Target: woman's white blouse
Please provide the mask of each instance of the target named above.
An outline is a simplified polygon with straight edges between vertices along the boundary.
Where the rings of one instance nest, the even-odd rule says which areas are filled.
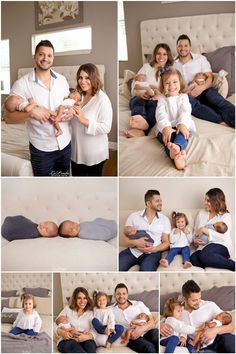
[[[232,256],[233,254],[232,249],[231,234],[232,224],[231,217],[230,213],[219,214],[214,217],[215,218],[209,219],[209,212],[208,212],[203,209],[201,210],[200,210],[196,218],[194,228],[194,234],[198,228],[203,227],[208,223],[213,224],[218,221],[222,221],[226,224],[228,228],[227,232],[223,234],[218,232],[214,230],[209,229],[209,241],[213,243],[220,244],[226,247],[231,255]],[[199,246],[198,249],[202,249],[206,246]]]
[[[84,331],[91,331],[92,327],[92,326],[91,322],[93,318],[93,312],[91,311],[87,311],[83,313],[83,314],[79,316],[77,312],[77,311],[70,309],[69,306],[66,306],[60,313],[58,316],[58,317],[62,316],[66,316],[70,324],[75,327],[76,330],[79,331],[83,332]]]
[[[156,73],[157,69],[156,68],[151,66],[149,63],[145,63],[140,70],[139,70],[137,74],[142,74],[146,75],[146,80],[144,81],[147,81],[149,85],[152,85],[159,86],[160,82],[160,78],[156,79]],[[135,80],[133,80],[131,87],[131,93],[133,97],[134,95],[134,90]]]
[[[91,98],[91,99],[82,109],[85,116],[89,121],[89,124],[87,128],[83,125],[74,117],[71,122],[72,126],[72,161],[78,164],[83,164],[90,166],[97,164],[109,158],[108,135],[111,129],[112,121],[112,108],[111,103],[107,95],[101,90]]]
[[[26,314],[22,311],[24,310],[20,310],[14,323],[13,324],[14,327],[18,327],[25,330],[28,329],[32,329],[36,332],[38,333],[40,330],[42,323],[42,321],[37,311],[35,310],[33,310],[32,314]]]

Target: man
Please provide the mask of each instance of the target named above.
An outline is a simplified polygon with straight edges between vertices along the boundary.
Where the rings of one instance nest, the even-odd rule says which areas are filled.
[[[187,324],[191,325],[197,328],[198,327],[206,322],[211,320],[222,311],[214,302],[210,301],[205,301],[201,299],[201,290],[197,283],[192,280],[188,280],[182,287],[182,294],[184,298],[184,308],[182,316],[182,320]],[[213,343],[202,349],[201,352],[235,353],[235,336],[231,333],[234,329],[233,323],[212,328],[207,328],[204,333],[202,337],[203,342],[208,343],[214,339]],[[172,330],[168,325],[162,324],[161,327],[161,336],[170,335]],[[170,334],[167,334],[166,331],[170,333]]]
[[[136,326],[136,328],[132,330],[131,336],[127,345],[130,348],[136,352],[141,353],[158,353],[158,345],[159,337],[158,330],[155,326],[154,318],[149,310],[146,306],[142,301],[132,301],[128,299],[128,289],[126,285],[120,282],[115,289],[115,295],[116,303],[112,307],[115,318],[115,322],[120,324],[124,326],[125,330],[130,329],[130,322],[136,319],[137,315],[144,313],[148,315],[149,319],[147,323],[141,326]]]
[[[140,271],[155,271],[159,265],[159,262],[161,258],[161,253],[169,248],[169,240],[168,236],[171,229],[170,221],[166,216],[161,213],[162,207],[162,202],[159,191],[155,190],[148,190],[145,195],[145,202],[146,208],[142,211],[134,212],[128,217],[124,231],[124,243],[128,248],[119,253],[119,271],[128,271],[133,266],[137,264],[140,266]],[[155,242],[153,243],[144,236],[137,239],[132,239],[128,236],[135,234],[138,230],[143,230],[147,232]]]
[[[69,87],[65,77],[51,70],[54,58],[54,49],[52,43],[47,40],[43,40],[36,46],[34,59],[36,65],[34,69],[31,73],[27,74],[15,82],[9,95],[20,96],[27,100],[32,99],[36,102],[38,106],[34,106],[29,112],[6,112],[5,119],[7,123],[22,123],[26,122],[30,145],[29,144],[32,167],[35,176],[68,176],[69,174],[71,151],[71,138],[68,123],[64,122],[60,123],[63,133],[56,137],[54,126],[49,120],[56,116],[56,110],[65,97],[69,96]],[[73,117],[73,111],[72,107],[66,107],[67,109],[64,121]]]
[[[210,64],[204,56],[200,54],[195,54],[191,52],[191,41],[187,35],[181,34],[177,40],[177,50],[178,56],[174,63],[174,67],[180,71],[184,79],[187,86],[194,78],[196,74],[201,72],[206,74],[207,78],[203,84],[195,86],[189,93],[189,98],[192,108],[192,114],[198,118],[217,123],[225,122],[228,126],[235,127],[235,106],[223,98],[212,86],[213,76]]]

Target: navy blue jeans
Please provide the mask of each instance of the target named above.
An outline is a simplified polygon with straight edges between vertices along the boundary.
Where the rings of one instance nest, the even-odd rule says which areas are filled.
[[[188,142],[187,138],[186,140],[182,133],[176,134],[176,132],[173,132],[171,135],[170,142],[175,143],[173,144],[179,145],[181,151],[185,149],[186,149]],[[157,138],[164,146],[165,151],[168,157],[169,155],[170,157],[170,153],[168,147],[164,144],[162,136],[162,133],[159,132],[157,136]]]
[[[130,339],[128,344],[126,345],[134,351],[138,353],[159,353],[159,332],[157,328],[150,330],[142,337],[137,338],[139,339],[133,340]]]
[[[58,351],[62,353],[96,353],[96,345],[94,340],[89,340],[82,342],[78,343],[78,342],[72,339],[68,340],[63,340],[58,343]]]
[[[225,122],[228,126],[235,127],[235,109],[234,105],[226,100],[218,93],[216,89],[210,88],[202,92],[202,94],[197,97],[189,96],[189,100],[192,107],[192,113],[195,117],[212,122],[217,123]]]
[[[161,252],[157,252],[149,254],[143,254],[137,258],[131,252],[129,248],[127,248],[119,253],[119,271],[128,271],[131,267],[135,265],[139,265],[140,267],[140,271],[156,271],[159,265],[159,262],[161,258]]]
[[[10,331],[9,333],[16,335],[23,333],[28,335],[31,336],[35,336],[39,333],[37,332],[36,332],[32,329],[22,329],[18,327],[13,327]]]
[[[89,166],[82,164],[78,164],[73,161],[71,161],[72,176],[91,176],[89,177],[98,176],[102,176],[103,166],[105,162],[105,160],[95,165]]]
[[[217,335],[213,343],[199,351],[202,353],[206,353],[210,352],[217,353],[235,353],[235,335],[234,335],[230,333],[224,333],[226,334]]]
[[[41,151],[36,148],[30,143],[29,147],[30,151],[31,161],[34,176],[55,176],[62,177],[69,176],[70,167],[71,149],[71,142],[63,149],[50,152]]]
[[[129,102],[129,104],[131,112],[131,116],[137,115],[141,115],[147,122],[149,125],[148,132],[156,123],[156,118],[155,114],[158,101],[156,100],[148,100],[140,98],[141,97],[133,96]]]
[[[187,261],[190,261],[190,250],[188,246],[184,247],[176,247],[170,248],[170,249],[166,257],[164,258],[168,261],[169,265],[173,260],[176,255],[181,254],[182,254],[183,258],[183,263]]]
[[[174,335],[171,336],[160,340],[160,344],[166,347],[165,349],[165,353],[174,353],[176,347],[178,346],[179,342],[179,337]],[[197,351],[195,347],[191,345],[187,342],[186,345],[186,347],[190,353],[192,353],[197,352]]]
[[[121,325],[115,325],[115,333],[113,333],[109,336],[107,341],[110,343],[112,343],[118,339],[122,334],[124,330],[124,327]],[[107,327],[107,326],[102,324],[97,318],[93,318],[92,322],[93,326],[98,333],[100,334],[104,334]]]
[[[227,248],[225,246],[218,244],[214,243],[210,243],[201,250],[199,250],[195,252],[190,256],[190,260],[193,265],[199,267],[203,268],[210,267],[214,268],[227,269],[233,271],[235,271],[235,263],[233,260],[229,259],[230,255]]]

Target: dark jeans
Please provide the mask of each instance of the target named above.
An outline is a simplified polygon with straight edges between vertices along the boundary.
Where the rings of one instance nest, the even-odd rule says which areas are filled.
[[[193,265],[196,266],[203,268],[210,267],[214,268],[227,269],[233,271],[235,271],[235,263],[233,260],[229,259],[230,257],[228,250],[225,246],[218,244],[214,243],[210,243],[201,250],[199,250],[195,252],[190,256],[190,260]]]
[[[174,247],[170,249],[166,257],[164,258],[168,261],[169,265],[173,260],[176,255],[181,254],[182,254],[183,258],[183,263],[187,261],[190,261],[190,250],[188,246],[184,247]]]
[[[23,333],[26,334],[30,336],[35,336],[39,333],[37,332],[36,332],[32,329],[25,329],[25,330],[18,327],[13,327],[10,331],[9,333],[16,335]]]
[[[171,135],[170,142],[175,143],[173,144],[179,145],[181,151],[185,149],[186,149],[188,142],[182,134],[183,133],[176,134],[176,132],[173,132]],[[157,138],[164,146],[165,151],[168,157],[169,155],[170,157],[170,153],[168,148],[164,143],[162,137],[162,133],[159,132],[157,136]]]
[[[202,92],[202,94],[197,97],[189,96],[189,100],[192,107],[192,113],[195,117],[212,122],[217,123],[225,122],[228,126],[235,127],[235,109],[234,105],[226,100],[218,93],[216,89],[210,88]]]
[[[63,149],[50,152],[45,152],[37,149],[30,143],[29,147],[30,151],[31,161],[34,176],[58,176],[62,177],[69,176],[70,165],[71,151],[71,142]]]
[[[226,334],[217,335],[213,343],[199,351],[202,353],[212,352],[221,353],[235,353],[235,335],[234,335],[230,333],[224,333]]]
[[[137,115],[141,115],[147,122],[149,125],[148,132],[156,123],[156,118],[155,114],[158,101],[156,100],[148,100],[140,98],[141,97],[133,96],[129,102],[129,104],[131,112],[131,116]]]
[[[63,340],[58,343],[58,351],[62,353],[96,353],[96,345],[94,340],[89,340],[82,342],[78,343],[78,342],[72,339],[68,340]]]
[[[134,351],[138,353],[159,353],[159,333],[158,329],[155,328],[148,331],[143,337],[139,337],[138,339],[134,340],[130,339],[128,344],[126,345]]]
[[[179,337],[174,335],[171,336],[160,340],[160,344],[166,347],[165,349],[165,353],[174,353],[176,347],[178,346],[179,342]],[[194,353],[198,351],[196,349],[195,347],[191,345],[187,342],[186,345],[186,347],[190,353]]]
[[[82,164],[78,164],[73,161],[71,161],[72,175],[73,176],[102,176],[103,164],[104,166],[105,161],[100,162],[100,163],[95,165],[89,166]]]
[[[122,334],[124,330],[124,327],[121,325],[115,325],[115,333],[113,333],[109,336],[107,341],[110,343],[112,343],[118,339]],[[102,324],[97,318],[93,318],[92,322],[93,326],[98,333],[100,334],[104,334],[107,327],[107,326]]]
[[[119,271],[128,271],[131,267],[135,265],[139,265],[140,267],[140,271],[156,271],[159,265],[159,262],[161,258],[161,252],[157,252],[149,254],[143,254],[137,258],[132,254],[129,248],[127,248],[119,253]]]

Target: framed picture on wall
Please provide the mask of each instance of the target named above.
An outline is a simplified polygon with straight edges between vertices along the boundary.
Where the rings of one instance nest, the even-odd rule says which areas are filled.
[[[83,2],[71,1],[39,1],[35,3],[35,26],[36,30],[41,30],[49,28],[63,27],[69,25],[78,24],[82,22],[83,16]]]

